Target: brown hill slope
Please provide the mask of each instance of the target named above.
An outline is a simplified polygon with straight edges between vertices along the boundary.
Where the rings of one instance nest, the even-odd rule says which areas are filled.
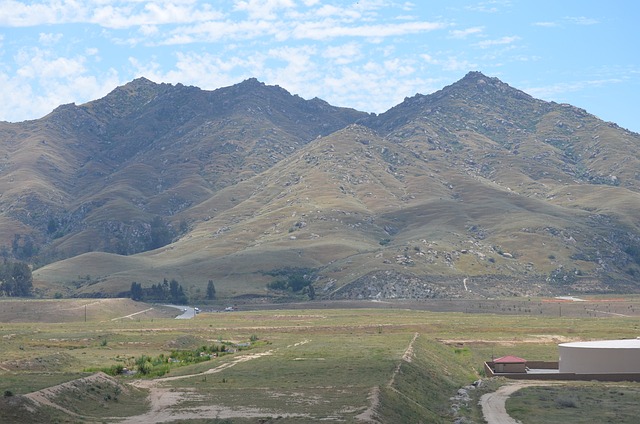
[[[115,90],[104,98],[81,106],[65,105],[39,120],[16,124],[0,123],[0,153],[5,161],[0,172],[0,189],[3,194],[0,227],[0,243],[16,257],[42,263],[95,250],[129,254],[161,246],[180,232],[186,231],[188,223],[172,220],[176,213],[204,200],[220,189],[243,180],[268,168],[317,136],[328,134],[366,115],[361,112],[333,107],[318,99],[306,101],[279,88],[266,86],[253,79],[211,92],[180,85],[156,84],[141,78]]]
[[[608,290],[613,281],[615,290],[633,290],[624,272],[615,274],[621,258],[628,265],[623,243],[612,241],[613,234],[626,241],[617,224],[589,211],[518,194],[512,190],[439,161],[425,161],[404,146],[388,142],[365,127],[354,125],[315,141],[263,173],[217,193],[211,199],[184,212],[188,220],[201,221],[189,233],[168,247],[129,257],[112,255],[102,258],[89,254],[45,267],[35,274],[52,282],[74,280],[77,269],[86,269],[99,262],[92,280],[81,285],[79,293],[126,291],[133,280],[150,285],[167,276],[202,287],[209,278],[215,281],[221,296],[266,295],[265,285],[277,278],[269,273],[288,266],[312,269],[317,294],[332,297],[420,297],[509,293],[529,294],[586,290]]]
[[[81,125],[77,132],[100,134],[100,169],[111,170],[105,183],[96,176],[82,191],[83,218],[73,221],[82,231],[70,232],[51,242],[50,247],[87,253],[42,267],[34,273],[40,285],[59,283],[78,295],[110,295],[127,292],[133,280],[146,286],[170,277],[182,282],[193,297],[202,297],[207,280],[214,279],[219,296],[278,294],[265,288],[268,282],[306,275],[304,285],[312,281],[316,295],[327,297],[413,297],[625,291],[638,291],[636,276],[640,275],[640,225],[635,212],[640,204],[636,174],[640,137],[574,107],[538,100],[497,80],[473,71],[460,81],[429,96],[416,95],[378,117],[332,107],[318,100],[306,101],[253,80],[211,93],[188,87],[157,85],[141,79],[118,89],[104,99],[71,109],[93,116],[97,126]],[[158,214],[176,226],[184,221],[183,234],[170,245],[130,256],[89,251],[114,249],[120,243],[164,228],[148,224]],[[66,195],[64,172],[56,179],[41,179]],[[147,227],[136,227],[126,219],[136,215]],[[114,240],[101,246],[89,245],[107,237]],[[89,142],[87,157],[98,164]],[[71,160],[59,152],[55,158],[62,163]]]

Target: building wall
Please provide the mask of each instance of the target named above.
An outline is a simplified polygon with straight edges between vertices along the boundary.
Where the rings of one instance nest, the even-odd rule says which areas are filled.
[[[526,373],[526,363],[495,363],[495,371],[501,373]]]
[[[501,377],[518,380],[533,380],[556,381],[616,381],[614,382],[629,381],[640,382],[640,373],[603,374],[589,374],[561,373],[536,374],[518,373],[503,373],[495,374],[493,368],[493,362],[485,362],[484,366],[486,377]],[[546,366],[538,366],[535,368],[541,368],[552,369],[549,363],[544,363]],[[557,370],[557,362],[555,367]]]
[[[559,373],[565,373],[588,374],[601,374],[640,373],[640,349],[624,348],[626,349],[606,348],[596,348],[567,346],[559,345]]]

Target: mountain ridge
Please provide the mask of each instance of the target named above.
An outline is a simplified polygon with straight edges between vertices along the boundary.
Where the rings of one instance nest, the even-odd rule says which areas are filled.
[[[77,296],[125,295],[132,281],[148,284],[172,277],[185,283],[195,299],[211,278],[223,297],[302,295],[267,290],[267,286],[282,269],[305,268],[318,296],[371,298],[524,295],[576,292],[638,291],[636,276],[640,276],[640,228],[634,212],[640,204],[638,181],[639,135],[602,121],[577,107],[539,100],[495,78],[471,71],[461,80],[429,95],[416,94],[379,116],[333,106],[320,99],[305,100],[277,86],[268,86],[253,78],[212,92],[182,85],[156,84],[142,77],[117,88],[103,98],[81,105],[62,105],[40,120],[0,126],[2,144],[0,236],[6,255],[41,264],[34,274],[42,294],[58,290]],[[30,256],[25,254],[28,239],[38,250]],[[29,182],[13,185],[18,176]]]

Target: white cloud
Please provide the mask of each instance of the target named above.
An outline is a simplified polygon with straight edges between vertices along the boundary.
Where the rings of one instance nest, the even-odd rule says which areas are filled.
[[[626,80],[619,78],[609,78],[607,79],[597,79],[558,83],[544,86],[523,88],[523,90],[535,97],[546,99],[551,99],[569,93],[583,90],[587,88],[596,87],[601,87],[613,84],[618,84],[623,82]]]
[[[158,26],[156,25],[141,25],[138,31],[144,36],[147,37],[159,34],[160,30]]]
[[[467,6],[466,9],[477,12],[488,13],[498,13],[503,9],[511,6],[511,0],[489,0],[480,2],[474,5]]]
[[[348,17],[353,19],[361,16],[360,14],[351,9],[341,8],[334,5],[324,5],[312,12],[316,16],[323,17],[327,17],[336,16],[344,18]]]
[[[276,22],[262,21],[210,21],[188,26],[181,26],[169,32],[167,37],[158,44],[171,45],[187,44],[197,42],[217,42],[225,40],[239,41],[253,39],[261,37],[270,36],[280,41],[289,38],[288,30]]]
[[[475,35],[480,34],[484,31],[484,27],[472,27],[462,30],[454,30],[450,31],[450,33],[451,37],[460,39],[464,39],[468,37],[470,35]]]
[[[16,58],[17,68],[16,74],[23,78],[41,80],[54,80],[70,78],[75,78],[87,71],[84,66],[85,58],[81,56],[77,56],[72,58],[62,57],[55,57],[53,52],[39,49],[25,50],[20,52]]]
[[[406,61],[399,58],[395,58],[391,60],[387,60],[383,62],[385,70],[393,73],[400,76],[408,76],[416,72],[416,70],[412,64]]]
[[[431,64],[438,64],[439,62],[439,61],[429,54],[421,54],[420,56],[426,63]]]
[[[506,36],[498,39],[484,40],[477,43],[475,45],[481,48],[488,48],[492,46],[501,45],[507,45],[512,44],[521,38],[517,36]]]
[[[361,46],[357,43],[353,42],[337,46],[329,46],[323,51],[322,56],[330,60],[339,65],[347,64],[358,60],[362,57]]]
[[[197,86],[204,89],[213,89],[223,86],[233,85],[243,79],[264,74],[266,55],[260,54],[224,57],[207,53],[185,52],[175,54],[176,60],[171,69],[167,69],[155,61],[143,62],[133,57],[129,57],[129,62],[134,69],[135,76],[144,76],[149,79],[156,82],[180,83]]]
[[[332,21],[326,21],[302,23],[296,26],[293,30],[293,37],[300,39],[327,40],[332,38],[345,37],[382,38],[391,36],[406,35],[427,32],[445,28],[447,24],[435,22],[410,22],[395,24],[362,25],[350,26],[345,26]]]
[[[582,16],[578,17],[565,17],[565,20],[571,23],[578,25],[594,25],[599,23],[599,21],[595,19]]]
[[[461,59],[456,56],[447,56],[443,58],[438,58],[431,55],[427,54],[420,55],[424,62],[430,65],[438,66],[442,69],[449,72],[456,72],[461,71],[465,72],[474,69],[479,68],[477,64],[465,59]]]
[[[59,23],[65,11],[71,10],[68,3],[62,2],[54,4],[39,3],[27,4],[21,2],[10,0],[4,0],[0,2],[0,26],[14,27],[15,26],[32,26],[42,24],[48,24]]]
[[[352,107],[365,111],[380,113],[401,102],[407,96],[411,96],[418,92],[426,94],[436,90],[442,82],[436,79],[412,78],[398,74],[382,65],[374,62],[369,62],[360,68],[348,67],[342,69],[338,72],[324,77],[320,85],[322,92],[319,97],[326,99],[336,105]]]
[[[411,2],[405,2],[402,6],[403,10],[408,11],[414,10],[416,6],[416,4]]]
[[[244,1],[236,1],[234,9],[238,11],[244,11],[248,13],[250,19],[255,20],[275,20],[278,16],[276,12],[283,9],[285,10],[295,8],[295,3],[291,0],[248,0]]]
[[[66,0],[34,2],[29,4],[12,0],[0,0],[0,26],[17,27],[71,23],[90,23],[109,28],[126,28],[143,25],[155,25],[199,22],[214,19],[219,19],[224,16],[221,12],[215,11],[208,3],[198,6],[196,2],[190,1],[164,1],[146,2],[135,0],[124,0],[116,2],[110,2],[99,0],[86,1]]]
[[[103,72],[94,75],[90,74],[85,65],[86,59],[80,55],[69,57],[57,56],[54,52],[35,48],[36,49],[24,49],[16,55],[16,71],[11,73],[0,73],[0,115],[4,120],[16,121],[44,116],[61,104],[76,102],[84,102],[104,96],[115,87],[121,83],[115,70],[110,68]]]
[[[447,57],[441,64],[443,69],[447,71],[467,71],[475,69],[479,66],[467,60],[461,60],[456,57]]]
[[[556,22],[544,21],[540,21],[542,22],[535,22],[531,25],[542,27],[558,27],[561,25]]]
[[[45,45],[52,45],[57,43],[63,38],[63,34],[59,33],[40,33],[39,36],[39,40],[40,44]]]

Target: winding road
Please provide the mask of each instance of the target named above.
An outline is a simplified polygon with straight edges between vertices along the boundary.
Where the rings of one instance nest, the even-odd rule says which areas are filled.
[[[522,388],[536,386],[547,386],[559,383],[558,382],[542,381],[529,381],[525,382],[521,381],[502,386],[495,392],[485,394],[481,397],[480,402],[485,421],[489,424],[520,424],[520,422],[510,417],[506,411],[505,403],[509,396]]]
[[[484,418],[488,424],[516,424],[519,423],[507,414],[505,404],[508,397],[513,393],[526,386],[526,383],[517,383],[515,384],[511,384],[500,387],[497,391],[482,395],[480,402]]]

